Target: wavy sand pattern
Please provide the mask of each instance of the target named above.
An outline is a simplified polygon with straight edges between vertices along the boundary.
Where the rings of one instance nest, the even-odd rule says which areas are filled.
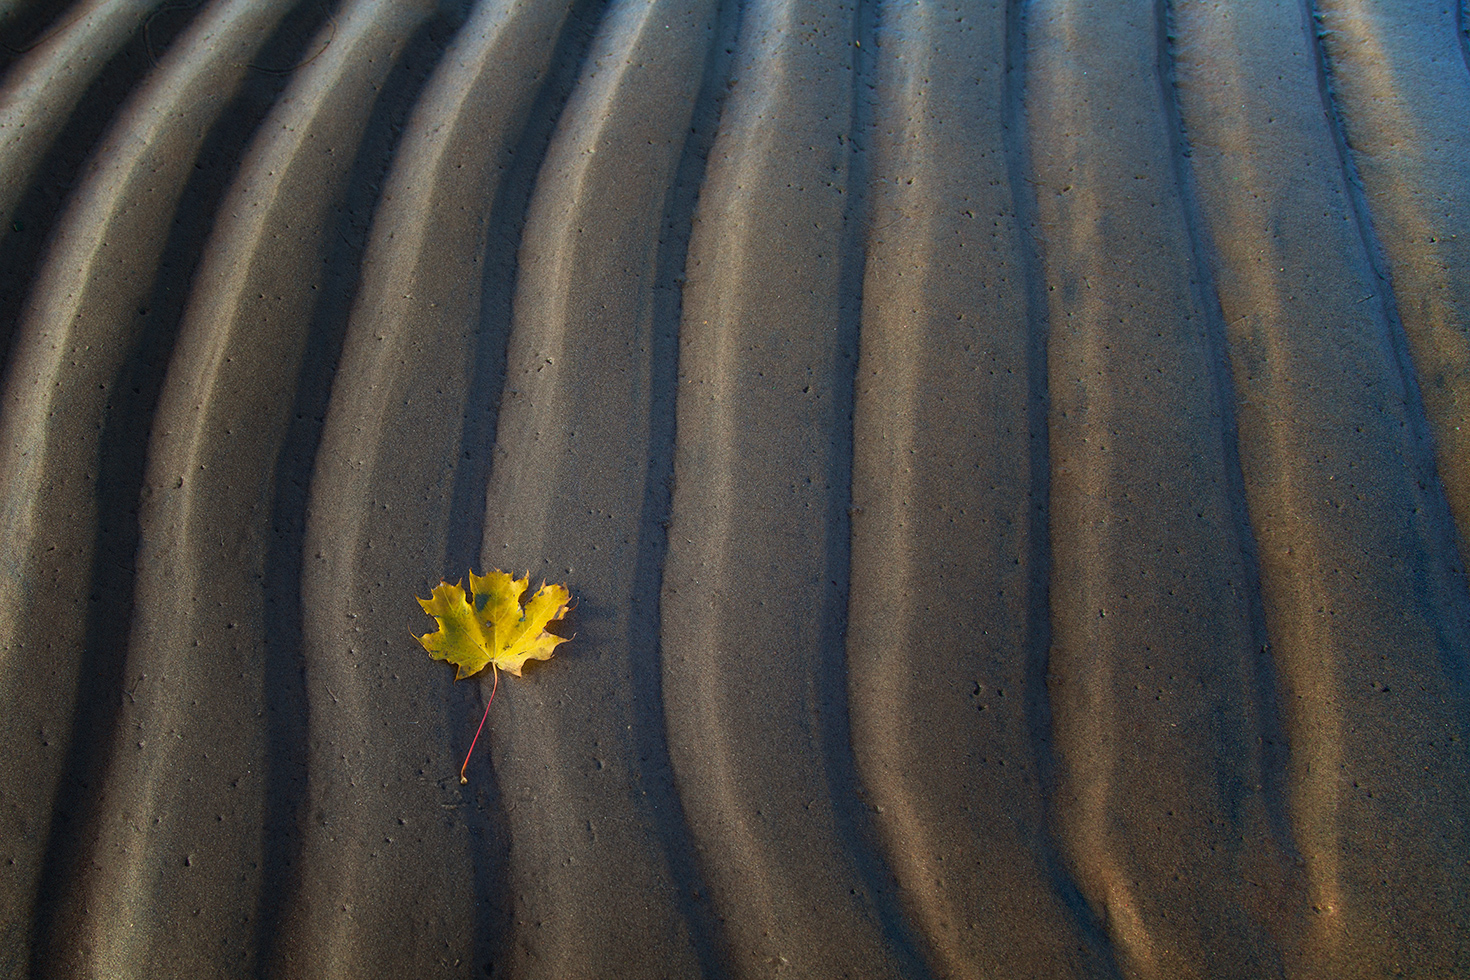
[[[0,574],[0,848],[0,977],[1138,977],[1470,976],[1470,579],[1470,10],[1415,0],[1009,0],[342,0],[0,1]],[[467,786],[456,777],[489,687],[460,683],[408,638],[427,624],[413,596],[486,565],[569,582],[576,640],[501,689]]]

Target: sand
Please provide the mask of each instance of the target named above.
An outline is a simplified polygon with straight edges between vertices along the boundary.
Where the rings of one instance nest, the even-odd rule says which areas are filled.
[[[0,977],[961,978],[1470,976],[1470,223],[1470,62],[1466,10],[1414,0],[877,2],[790,0],[203,0],[0,1],[0,736]],[[464,786],[458,771],[491,688],[488,675],[458,683],[410,637],[433,629],[414,596],[491,566],[567,583],[577,600],[556,658],[502,682]]]

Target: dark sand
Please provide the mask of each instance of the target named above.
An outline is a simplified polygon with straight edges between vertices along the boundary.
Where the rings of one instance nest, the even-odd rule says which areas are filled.
[[[862,2],[286,0],[0,0],[0,685],[0,978],[1082,978],[1470,976],[1470,592],[1470,66],[1464,0]],[[457,776],[491,679],[455,683],[408,635],[432,628],[413,597],[492,565],[568,583],[578,601],[557,658],[503,682],[465,787]]]

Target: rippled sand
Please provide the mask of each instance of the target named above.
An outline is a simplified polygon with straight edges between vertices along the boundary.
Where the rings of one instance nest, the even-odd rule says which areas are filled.
[[[785,0],[304,0],[0,0],[0,700],[0,977],[1081,978],[1465,976],[1470,973],[1470,591],[1470,64],[1466,10],[1416,0],[876,2]],[[578,602],[556,658],[502,684],[464,787],[457,776],[491,678],[458,683],[409,636],[434,628],[413,597],[489,566],[568,583]]]

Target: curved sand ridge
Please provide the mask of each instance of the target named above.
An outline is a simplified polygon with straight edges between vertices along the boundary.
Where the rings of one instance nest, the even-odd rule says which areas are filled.
[[[1470,969],[1467,708],[1470,377],[1470,61],[1466,10],[1362,0],[1266,5],[605,0],[0,4],[0,286],[4,740],[0,976],[976,977],[1453,976]],[[412,596],[490,565],[570,584],[576,641],[501,688],[466,787],[456,775],[489,687],[452,680],[407,637],[428,625]]]

